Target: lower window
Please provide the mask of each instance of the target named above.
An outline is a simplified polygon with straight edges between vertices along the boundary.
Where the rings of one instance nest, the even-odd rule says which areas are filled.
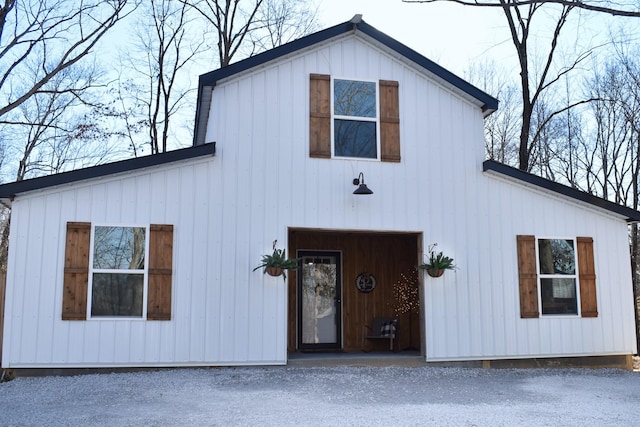
[[[91,317],[142,317],[145,297],[146,267],[145,262],[147,251],[147,227],[95,226],[93,230],[93,251],[92,270],[90,275],[91,281]]]
[[[576,260],[575,244],[573,239],[537,239],[538,247],[540,290],[542,310],[542,314],[578,314]]]

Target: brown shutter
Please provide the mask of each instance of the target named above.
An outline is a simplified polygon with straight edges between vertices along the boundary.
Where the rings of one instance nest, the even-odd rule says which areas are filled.
[[[381,145],[381,160],[391,162],[400,162],[400,138],[399,123],[400,119],[399,110],[398,81],[392,81],[380,80],[380,125],[381,133],[380,137]]]
[[[172,263],[173,241],[173,225],[156,225],[152,224],[150,227],[148,279],[148,295],[147,320],[171,320],[172,290]]]
[[[330,75],[310,74],[310,157],[327,158],[331,158],[331,137],[330,133],[331,129],[330,92]]]
[[[580,295],[581,303],[581,313],[582,317],[598,317],[597,307],[596,286],[596,279],[594,262],[593,239],[588,237],[577,237],[577,249],[579,272]]]
[[[520,305],[520,312],[521,318],[535,318],[539,317],[538,300],[536,263],[535,252],[535,237],[526,235],[517,235],[517,242],[518,267],[519,281]]]
[[[65,257],[64,274],[63,295],[62,320],[86,320],[87,314],[87,299],[89,272],[89,259],[90,245],[91,223],[81,222],[67,222]]]

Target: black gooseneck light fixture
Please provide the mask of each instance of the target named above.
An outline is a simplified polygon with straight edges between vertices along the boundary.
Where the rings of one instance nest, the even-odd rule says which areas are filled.
[[[353,193],[353,194],[358,195],[368,195],[373,194],[373,191],[372,191],[368,188],[364,182],[364,176],[362,172],[360,172],[358,178],[354,178],[353,181],[353,185],[357,185],[358,187]]]

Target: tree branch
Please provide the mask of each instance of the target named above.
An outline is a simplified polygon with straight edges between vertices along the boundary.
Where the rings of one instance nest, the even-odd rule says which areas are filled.
[[[530,5],[555,4],[567,7],[573,7],[594,12],[609,14],[613,16],[632,17],[640,17],[640,10],[634,10],[630,4],[628,9],[614,7],[620,3],[608,1],[603,3],[606,5],[601,5],[602,1],[594,2],[575,0],[519,0],[514,1],[510,1],[507,7],[513,8]],[[470,0],[401,0],[405,3],[432,3],[444,1],[460,4],[465,6],[484,7],[504,7],[498,2]]]

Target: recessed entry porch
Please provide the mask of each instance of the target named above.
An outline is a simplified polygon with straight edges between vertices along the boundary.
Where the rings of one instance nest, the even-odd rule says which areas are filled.
[[[328,230],[297,228],[290,228],[288,234],[288,255],[301,258],[300,269],[288,273],[288,353],[315,352],[392,354],[399,352],[410,352],[424,356],[424,321],[422,287],[422,276],[417,273],[415,266],[420,263],[422,248],[422,232],[403,232]],[[398,318],[397,336],[393,344],[393,353],[386,339],[364,339],[371,334],[370,328],[374,318]]]

